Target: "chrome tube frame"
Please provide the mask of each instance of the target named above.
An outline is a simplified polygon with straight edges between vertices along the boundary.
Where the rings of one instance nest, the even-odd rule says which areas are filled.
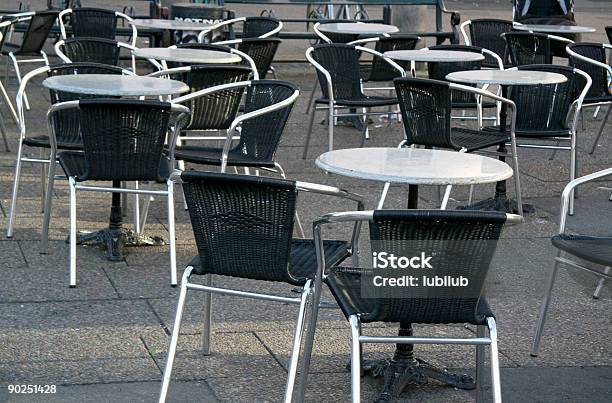
[[[225,26],[230,25],[237,23],[246,21],[246,17],[239,17],[233,19],[222,21],[218,23],[213,25],[213,26],[206,30],[201,31],[198,37],[198,42],[203,43],[205,39],[207,34]],[[263,34],[256,38],[266,38],[271,37],[275,35],[282,30],[283,26],[283,22],[279,20],[279,26],[270,31]],[[217,42],[213,43],[217,45]]]
[[[229,46],[226,46],[227,52],[231,54],[235,54],[246,60],[253,73],[253,80],[259,80],[259,74],[257,68],[253,59],[247,54],[237,49],[233,48]],[[178,49],[177,45],[173,45],[168,48],[171,49]],[[215,46],[221,43],[214,43]],[[173,70],[172,68],[167,70]],[[152,75],[152,73],[148,75]]]
[[[463,37],[464,41],[466,45],[471,46],[471,40],[466,30],[467,25],[471,25],[472,21],[471,20],[467,20],[460,24],[460,30]]]

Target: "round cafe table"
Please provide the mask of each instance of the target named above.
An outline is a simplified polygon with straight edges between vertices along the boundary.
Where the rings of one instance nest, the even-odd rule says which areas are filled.
[[[140,48],[132,51],[133,55],[137,57],[162,61],[165,69],[165,61],[175,62],[201,64],[227,64],[240,62],[242,59],[239,55],[219,51],[199,49],[177,48],[173,49],[169,48]]]
[[[191,21],[179,20],[157,19],[134,19],[132,23],[134,25],[138,28],[146,28],[156,30],[165,30],[188,31],[202,31],[214,29],[216,24],[212,24],[200,23]]]
[[[453,72],[446,76],[447,80],[464,84],[472,84],[483,85],[487,84],[496,85],[500,85],[502,89],[502,97],[507,98],[507,87],[512,86],[550,84],[558,84],[566,82],[567,78],[563,75],[557,73],[523,70],[518,70],[511,69],[507,70],[477,70]],[[522,211],[533,212],[533,207],[528,205],[518,206],[516,202],[507,198],[505,181],[499,181],[496,186],[495,196],[467,207],[471,209],[493,209],[508,212],[517,212],[522,215]],[[507,103],[502,103],[502,107],[500,111],[500,131],[506,132]],[[498,149],[500,155],[499,159],[503,161],[506,159],[501,154],[506,152],[506,148],[505,144],[501,144]]]
[[[503,162],[489,157],[452,151],[409,148],[356,148],[329,151],[319,156],[315,162],[317,166],[325,171],[349,177],[390,183],[409,184],[408,208],[413,209],[418,208],[418,185],[466,185],[495,182],[510,178],[513,174],[512,168]],[[438,368],[420,359],[414,357],[414,344],[398,344],[392,361],[364,361],[363,366],[364,372],[375,376],[385,373],[384,387],[378,401],[386,401],[390,398],[397,398],[405,385],[413,383],[422,384],[429,377],[457,388],[470,390],[475,387],[475,380],[467,375],[459,375]],[[412,323],[400,322],[399,336],[412,336]]]
[[[322,32],[353,35],[370,35],[375,36],[383,34],[397,33],[399,30],[397,26],[377,23],[371,23],[341,22],[339,23],[331,23],[319,25],[318,29]]]
[[[47,77],[43,82],[43,86],[53,90],[88,95],[93,95],[113,97],[133,97],[181,94],[189,91],[189,87],[180,81],[150,77],[97,74],[78,74]],[[90,233],[81,234],[77,239],[77,243],[83,245],[105,245],[108,259],[112,261],[118,261],[123,260],[123,248],[126,244],[132,246],[157,245],[165,244],[162,238],[156,237],[150,237],[134,232],[123,227],[121,199],[120,193],[112,193],[111,209],[108,228]],[[113,181],[112,187],[121,187],[120,181]]]

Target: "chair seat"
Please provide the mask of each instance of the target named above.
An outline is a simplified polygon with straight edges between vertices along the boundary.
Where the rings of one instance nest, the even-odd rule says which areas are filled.
[[[504,143],[510,140],[509,135],[494,130],[486,131],[482,131],[464,128],[454,127],[451,130],[451,141],[460,148],[465,148],[468,152],[477,150]]]
[[[347,267],[334,267],[329,270],[325,281],[346,318],[357,313],[367,318],[371,315],[376,316],[377,305],[381,304],[381,299],[363,297],[361,281],[363,277],[362,269]],[[474,306],[475,301],[465,304],[460,299],[440,299],[440,304],[426,303],[430,307],[435,306],[440,309],[446,307],[450,309],[458,308],[452,312],[430,312],[418,310],[419,300],[426,300],[418,298],[410,299],[408,294],[405,299],[415,307],[415,311],[408,314],[401,320],[412,323],[469,323],[477,325],[486,325],[486,318],[494,316],[485,298],[481,297],[478,301],[476,309],[468,313],[461,314],[461,307]],[[461,322],[434,321],[426,318],[442,318],[448,316],[461,317]],[[364,323],[372,322],[365,318]]]
[[[187,146],[181,146],[175,148],[175,159],[197,164],[219,166],[221,165],[222,148]],[[261,160],[252,158],[237,151],[230,150],[228,154],[228,166],[255,167],[275,168],[274,160]]]
[[[522,137],[525,138],[540,138],[563,137],[570,137],[570,133],[569,130],[540,131],[536,130],[531,131],[521,130],[516,130],[514,135],[518,138]],[[499,126],[491,126],[483,128],[483,131],[490,132],[499,132],[500,128]],[[509,136],[508,132],[505,133]]]
[[[23,140],[23,144],[33,147],[46,148],[50,148],[50,141],[48,136],[44,135],[37,136],[27,137]],[[58,142],[57,148],[61,150],[82,150],[83,146],[80,140],[76,140],[72,142]]]
[[[67,151],[58,153],[58,159],[67,177],[76,177],[77,181],[86,174],[86,169],[87,169],[85,157],[83,152]],[[160,165],[157,182],[164,183],[169,178],[171,171],[169,161],[167,158],[161,158]]]
[[[311,279],[315,276],[317,269],[317,262],[314,241],[310,239],[293,239],[291,247],[289,263],[289,271],[296,280],[292,285],[304,285],[307,279]],[[323,240],[326,262],[326,266],[329,267],[339,264],[350,255],[349,251],[350,243],[338,240]],[[188,265],[194,267],[194,273],[201,274],[207,274],[198,269],[201,267],[199,256],[195,256]]]
[[[368,96],[364,95],[358,99],[350,100],[336,99],[335,101],[336,105],[340,106],[355,107],[371,107],[388,106],[397,105],[398,101],[396,97]],[[315,100],[315,103],[322,104],[328,104],[329,100],[326,98],[319,98]]]
[[[598,264],[606,266],[612,266],[612,237],[599,237],[583,235],[577,235],[561,234],[552,237],[552,243],[556,248],[582,259]]]

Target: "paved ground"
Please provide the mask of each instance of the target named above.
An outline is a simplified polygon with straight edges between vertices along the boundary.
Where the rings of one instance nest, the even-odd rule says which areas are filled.
[[[60,182],[55,189],[50,255],[38,254],[41,219],[38,169],[25,164],[14,239],[0,239],[0,329],[0,401],[37,401],[70,402],[97,401],[151,401],[156,400],[178,292],[169,286],[166,247],[130,249],[124,262],[109,263],[96,248],[78,249],[78,288],[67,288],[67,186]],[[606,285],[599,300],[591,299],[595,278],[563,270],[557,283],[540,356],[532,359],[528,353],[545,276],[551,266],[554,252],[548,240],[558,227],[559,194],[568,178],[568,156],[560,152],[553,161],[545,151],[520,150],[520,164],[525,198],[536,206],[536,213],[528,216],[525,224],[506,229],[488,286],[489,298],[499,322],[503,392],[505,401],[578,402],[605,402],[612,395],[611,290]],[[204,358],[199,352],[201,324],[201,295],[190,295],[188,301],[170,394],[171,401],[281,401],[286,374],[295,307],[220,297],[214,298],[214,334],[213,355]],[[341,186],[366,196],[371,208],[382,187],[378,184],[325,175],[314,166],[314,157],[325,149],[325,126],[316,125],[308,160],[300,159],[306,124],[305,105],[312,86],[312,71],[300,65],[279,65],[279,78],[297,83],[302,90],[277,156],[291,178]],[[349,397],[349,376],[344,367],[349,358],[349,331],[342,316],[334,309],[321,313],[307,398],[311,401],[346,401]],[[599,189],[610,181],[586,186],[577,201],[577,215],[568,221],[573,231],[610,234],[610,191]],[[589,113],[579,136],[580,173],[585,174],[611,166],[610,124],[594,156],[586,153],[602,115],[595,122]],[[435,364],[469,372],[474,368],[473,348],[418,346],[418,355]],[[79,199],[79,230],[101,229],[107,217],[110,197],[93,193]],[[473,393],[433,384],[406,390],[401,401],[473,401]],[[5,228],[13,177],[14,151],[0,153],[0,227]],[[577,4],[579,22],[601,30],[587,39],[603,41],[602,29],[610,15],[603,2],[587,1]],[[464,18],[488,15],[509,18],[508,2],[448,2],[449,8],[460,9]],[[177,203],[177,235],[179,263],[184,265],[195,252],[190,226],[179,199]],[[43,131],[48,94],[37,84],[29,91],[32,109],[28,114],[28,130],[32,133]],[[299,201],[303,221],[310,221],[322,213],[353,207],[334,200],[305,196]],[[375,121],[369,145],[392,146],[403,136],[399,124],[388,125]],[[16,396],[7,394],[7,384],[55,384],[58,389],[54,396]],[[153,202],[147,233],[166,237],[165,200]],[[291,292],[288,287],[220,278],[218,283],[263,291]],[[358,132],[341,127],[336,130],[337,147],[359,146]],[[417,334],[469,335],[473,328],[418,327]],[[378,380],[363,378],[363,401],[372,400],[381,386]],[[387,207],[403,207],[406,192],[393,187]],[[384,357],[392,351],[392,347],[367,345],[366,357]],[[422,206],[434,206],[434,190],[422,190]],[[327,233],[331,237],[349,237],[348,229],[334,226]],[[453,207],[466,199],[466,188],[453,191]],[[394,333],[394,327],[365,327],[372,334]],[[8,121],[12,150],[16,150],[16,127]],[[483,198],[492,194],[492,186],[479,186],[476,195]]]

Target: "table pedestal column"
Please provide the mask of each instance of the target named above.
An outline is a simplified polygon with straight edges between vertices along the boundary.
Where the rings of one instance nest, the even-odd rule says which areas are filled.
[[[149,237],[130,230],[123,227],[122,216],[121,193],[112,193],[112,201],[111,210],[108,227],[98,231],[80,234],[77,239],[77,244],[91,246],[102,245],[106,248],[108,261],[122,261],[124,258],[124,246],[131,246],[164,245],[165,243],[163,239],[159,237]],[[120,187],[120,181],[113,181],[113,187]]]

